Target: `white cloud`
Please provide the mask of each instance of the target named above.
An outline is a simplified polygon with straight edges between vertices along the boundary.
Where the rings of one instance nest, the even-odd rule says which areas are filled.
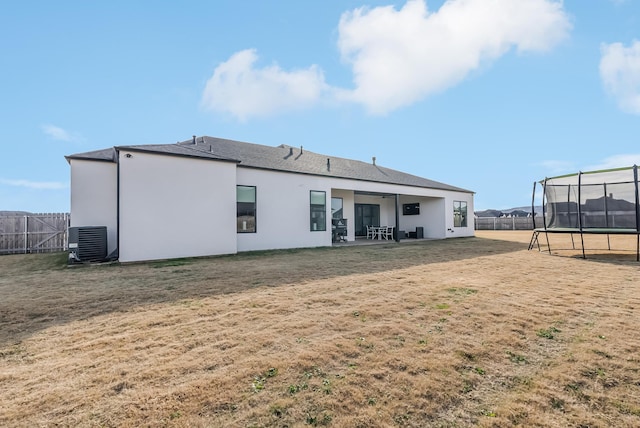
[[[602,44],[601,48],[600,75],[606,90],[615,98],[620,108],[627,113],[640,114],[640,42],[635,40],[630,47],[625,47],[622,43]]]
[[[383,114],[416,102],[459,83],[472,71],[497,59],[512,49],[522,52],[539,52],[551,49],[567,36],[571,25],[560,0],[447,0],[438,11],[429,12],[425,0],[408,0],[399,11],[392,6],[356,9],[343,14],[339,23],[338,47],[344,61],[351,66],[355,87],[351,89],[334,88],[326,84],[322,70],[315,64],[306,69],[284,71],[276,64],[256,69],[257,54],[253,49],[237,52],[218,66],[206,84],[202,99],[202,106],[211,111],[231,114],[240,120],[308,107],[317,103],[323,97],[362,104],[371,114]]]
[[[317,102],[323,93],[328,87],[325,83],[322,71],[314,65],[304,70],[284,71],[276,64],[262,68],[253,67],[258,58],[255,50],[251,49],[238,52],[231,56],[228,61],[222,63],[215,69],[212,77],[207,81],[202,100],[202,105],[207,109],[218,112],[229,113],[241,120],[245,120],[251,117],[262,117],[271,115],[278,112],[308,107]]]
[[[46,135],[55,140],[69,142],[76,142],[81,140],[81,137],[79,135],[69,132],[64,129],[54,125],[49,124],[41,125],[41,128]]]
[[[68,184],[59,182],[39,182],[21,179],[0,179],[0,184],[17,187],[22,187],[31,189],[42,190],[59,190],[69,188]]]
[[[623,154],[619,155],[615,155],[608,157],[604,159],[599,163],[585,168],[585,171],[589,171],[607,169],[611,169],[627,167],[635,165],[640,165],[640,154]]]
[[[437,12],[428,12],[425,0],[409,0],[399,11],[391,6],[370,9],[360,8],[342,15],[339,26],[339,48],[343,57],[353,68],[355,89],[342,93],[343,98],[361,103],[373,114],[384,114],[400,107],[408,105],[459,83],[472,71],[500,57],[513,48],[520,52],[549,50],[566,37],[571,25],[561,2],[546,0],[447,0]]]

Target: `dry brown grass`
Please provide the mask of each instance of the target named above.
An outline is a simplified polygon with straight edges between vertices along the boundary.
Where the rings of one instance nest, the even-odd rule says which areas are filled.
[[[0,426],[239,426],[331,426],[335,427],[440,426],[640,426],[640,335],[637,331],[640,307],[640,265],[626,252],[616,257],[592,253],[586,261],[567,251],[560,257],[527,250],[530,232],[479,232],[477,238],[277,252],[120,266],[64,268],[65,255],[0,256]]]

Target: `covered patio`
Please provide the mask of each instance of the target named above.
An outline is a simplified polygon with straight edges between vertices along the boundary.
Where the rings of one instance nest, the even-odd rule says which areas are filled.
[[[332,189],[331,196],[331,212],[334,243],[344,244],[352,242],[359,243],[382,243],[407,239],[441,239],[447,237],[442,232],[445,227],[445,197],[432,197],[415,195],[339,189]]]

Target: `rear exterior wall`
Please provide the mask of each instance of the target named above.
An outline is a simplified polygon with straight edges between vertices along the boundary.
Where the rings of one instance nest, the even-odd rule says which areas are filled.
[[[327,246],[331,246],[331,188],[326,179],[321,177],[307,175],[238,167],[237,172],[237,185],[256,186],[256,233],[237,233],[237,250],[242,251]],[[325,192],[325,214],[327,221],[326,230],[311,230],[310,211],[310,191],[320,191]]]
[[[120,239],[119,258],[121,262],[227,254],[236,253],[236,163],[134,152],[120,151]]]
[[[71,210],[70,227],[99,226],[107,226],[107,251],[110,255],[117,247],[117,165],[111,162],[75,159],[70,159],[71,180],[70,203]]]

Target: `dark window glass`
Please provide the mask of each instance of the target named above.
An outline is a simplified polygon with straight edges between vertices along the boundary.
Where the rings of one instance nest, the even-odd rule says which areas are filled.
[[[467,202],[463,201],[454,201],[454,227],[467,227]]]
[[[256,233],[256,186],[237,186],[237,233]]]
[[[326,192],[322,191],[310,191],[310,231],[326,231]]]
[[[331,206],[332,218],[335,219],[343,219],[343,199],[341,198],[331,198]]]

